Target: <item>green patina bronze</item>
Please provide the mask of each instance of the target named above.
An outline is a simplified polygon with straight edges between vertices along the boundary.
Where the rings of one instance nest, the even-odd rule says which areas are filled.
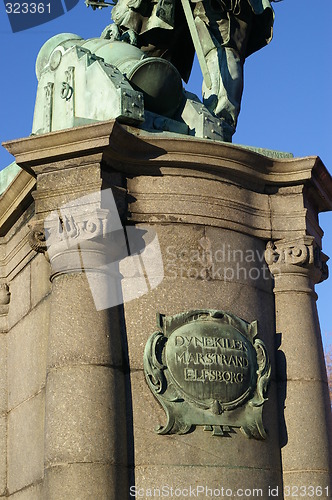
[[[186,135],[217,141],[231,142],[240,108],[243,83],[243,64],[246,57],[268,43],[272,36],[273,12],[269,0],[118,0],[112,11],[113,23],[105,28],[100,37],[85,40],[76,34],[64,33],[54,36],[44,44],[39,53],[36,64],[36,73],[39,80],[36,101],[32,134],[40,134],[106,120],[115,119],[151,132],[160,131]],[[203,88],[203,102],[195,95],[183,89],[182,79],[187,80],[190,73],[195,49],[198,56],[204,77]],[[110,2],[86,0],[87,4],[95,8],[108,6]]]
[[[248,323],[232,314],[215,310],[196,310],[169,317],[158,314],[158,330],[148,340],[144,355],[144,370],[148,385],[166,412],[167,422],[165,426],[157,429],[158,434],[178,433],[183,434],[188,432],[195,426],[204,426],[204,430],[211,430],[214,435],[225,435],[233,427],[240,427],[246,436],[264,440],[266,434],[262,420],[263,405],[266,400],[265,395],[271,372],[269,359],[264,343],[257,336],[257,322]]]
[[[188,81],[196,51],[203,75],[203,103],[212,114],[221,120],[222,134],[224,140],[230,141],[235,131],[238,117],[243,89],[243,65],[246,57],[260,49],[271,41],[274,15],[270,0],[123,0],[118,0],[112,11],[112,18],[114,22],[105,29],[102,36],[114,40],[121,40],[137,46],[150,56],[162,57],[170,61],[178,70],[184,80]],[[99,1],[93,1],[93,7],[97,6]]]
[[[62,33],[51,38],[41,48],[36,61],[36,74],[39,81],[36,100],[32,133],[39,134],[105,120],[115,119],[151,131],[164,131],[216,140],[223,140],[219,120],[208,111],[196,96],[183,90],[181,77],[175,66],[165,59],[158,57],[150,57],[140,49],[130,44],[105,38],[93,38],[85,40],[77,35],[68,33]]]
[[[13,162],[5,168],[4,169],[0,171],[0,196],[3,194],[14,179],[21,170],[21,168],[15,163],[17,162]]]

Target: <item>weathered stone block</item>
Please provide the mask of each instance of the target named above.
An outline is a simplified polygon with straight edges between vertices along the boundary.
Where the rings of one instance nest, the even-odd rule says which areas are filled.
[[[171,487],[173,490],[173,497],[185,498],[190,496],[190,492],[194,491],[191,496],[199,499],[229,497],[241,496],[252,500],[260,497],[265,499],[269,498],[269,488],[273,488],[278,485],[279,471],[273,470],[269,471],[250,466],[244,468],[239,466],[231,470],[221,464],[209,467],[201,466],[176,466],[172,467],[162,466],[140,466],[136,467],[135,479],[136,490],[132,489],[132,493],[137,492],[137,497],[140,492],[142,498],[146,499],[153,496],[157,497],[162,495],[162,488],[164,488],[165,495],[171,497]],[[279,485],[279,498],[282,498]]]
[[[202,426],[198,426],[195,431],[184,435],[173,434],[169,435],[159,435],[154,431],[159,425],[164,426],[167,420],[165,412],[157,402],[147,385],[143,371],[138,371],[131,374],[131,388],[133,399],[133,421],[135,441],[135,466],[143,466],[150,462],[152,455],[154,465],[167,466],[202,466],[209,467],[218,464],[232,468],[241,467],[245,468],[250,461],[255,461],[255,466],[264,469],[280,470],[279,438],[278,433],[278,413],[275,395],[276,389],[274,382],[270,388],[268,394],[269,400],[264,407],[263,420],[269,436],[263,441],[249,439],[238,429],[232,429],[228,436],[223,437],[213,436],[211,432],[204,431]],[[163,452],[155,453],[159,449]]]
[[[53,281],[52,292],[51,323],[57,325],[55,333],[49,337],[49,346],[48,363],[50,367],[72,364],[86,364],[107,365],[122,367],[123,357],[121,338],[117,330],[119,322],[118,312],[116,308],[105,310],[97,311],[92,299],[92,294],[85,274],[78,274],[66,275]]]
[[[280,351],[286,356],[287,364],[284,374],[279,373],[279,378],[295,380],[321,380],[326,381],[326,374],[324,370],[324,358],[321,337],[316,334],[319,330],[319,326],[317,321],[317,330],[312,327],[312,318],[316,320],[317,312],[314,310],[315,304],[308,302],[305,294],[293,292],[286,294],[279,294],[278,301],[278,307],[288,311],[290,316],[289,325],[292,325],[292,318],[296,319],[299,334],[294,334],[292,330],[286,331],[282,327],[280,332],[281,342]]]
[[[8,331],[8,321],[7,314],[3,315],[0,315],[0,334],[5,333]]]
[[[34,308],[45,296],[49,294],[51,290],[50,275],[50,266],[43,254],[37,254],[35,258],[31,262],[31,307]]]
[[[246,191],[233,183],[228,183],[212,173],[204,173],[197,177],[193,171],[180,180],[176,175],[169,175],[169,170],[165,175],[156,177],[144,176],[138,176],[128,180],[128,190],[133,199],[129,198],[129,205],[132,219],[136,221],[157,222],[163,223],[178,222],[207,225],[229,229],[261,237],[268,237],[271,233],[271,222],[269,216],[269,199],[268,195],[251,190],[248,185]]]
[[[7,416],[1,416],[0,419],[0,495],[5,495],[6,491],[7,483]]]
[[[6,414],[7,410],[7,334],[0,334],[0,415]]]
[[[327,465],[330,453],[328,437],[325,432],[325,428],[329,428],[329,424],[327,420],[327,410],[322,404],[326,387],[324,383],[318,381],[306,380],[288,380],[284,412],[286,425],[287,445],[282,449],[283,465],[284,471],[314,471],[327,472]],[[306,409],[301,412],[301,419],[297,419],[299,408]],[[303,446],[303,436],[305,436],[305,446]],[[311,431],[314,427],[315,432]]]
[[[128,489],[127,485],[122,479],[127,473],[126,467],[122,467],[100,463],[75,463],[66,465],[54,467],[48,472],[45,478],[45,498],[48,500],[67,500],[71,499],[80,500],[111,500],[124,499],[128,498]],[[112,496],[112,491],[116,491],[116,498]]]
[[[42,482],[37,484],[30,487],[24,489],[10,496],[11,499],[16,500],[44,500],[46,496],[43,496],[43,484]]]
[[[272,281],[270,273],[264,259],[265,243],[257,238],[223,229],[199,225],[170,224],[156,226],[150,225],[150,230],[155,231],[158,237],[163,263],[163,268],[153,270],[163,276],[177,278],[190,278],[202,280],[237,281],[270,292],[272,291]],[[137,223],[136,228],[144,230],[147,226]],[[126,278],[125,266],[121,271]]]
[[[8,323],[10,328],[14,325],[20,320],[29,312],[31,305],[30,293],[31,287],[30,269],[30,265],[28,265],[18,274],[17,274],[10,284],[11,300],[8,316]]]
[[[6,274],[8,278],[9,285],[13,280],[29,263],[33,256],[33,252],[29,243],[28,237],[30,230],[28,225],[34,212],[33,208],[34,208],[32,203],[22,214],[21,216],[9,230],[5,237],[6,239],[5,251],[6,251],[4,262],[6,266]],[[20,212],[20,208],[23,209],[24,205],[21,208],[17,207],[18,212]]]
[[[36,211],[41,212],[49,212],[57,209],[70,201],[77,199],[91,192],[99,192],[101,187],[100,172],[100,166],[98,162],[94,161],[93,157],[81,158],[80,164],[73,164],[68,170],[64,171],[60,168],[46,175],[40,175],[38,179],[38,191],[35,196],[36,204]],[[49,196],[50,192],[56,193],[56,196]]]
[[[331,498],[331,479],[329,471],[300,471],[291,472],[285,471],[283,475],[285,498],[290,497],[296,498],[296,496],[301,497],[327,500]]]
[[[10,411],[8,417],[8,486],[9,494],[13,493],[42,479],[44,472],[44,427],[45,409],[44,390],[41,393]]]
[[[48,417],[47,426],[52,429],[52,433],[47,438],[45,456],[45,462],[48,467],[64,463],[79,462],[96,462],[120,465],[125,465],[127,456],[126,437],[122,434],[118,435],[118,429],[123,429],[124,409],[124,375],[119,370],[100,366],[75,366],[53,370],[48,375],[47,398]]]
[[[49,316],[49,302],[46,300],[42,302],[24,318],[11,329],[8,334],[8,406],[9,410],[13,408],[32,396],[38,393],[45,384],[46,372],[46,361],[48,330]]]
[[[202,243],[206,249],[207,261],[210,255],[210,279],[239,282],[266,292],[272,294],[273,281],[264,257],[265,247],[265,242],[258,238],[232,231],[219,229],[214,227],[206,227],[205,236]]]

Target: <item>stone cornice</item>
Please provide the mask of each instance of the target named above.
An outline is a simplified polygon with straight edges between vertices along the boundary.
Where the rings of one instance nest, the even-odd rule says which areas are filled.
[[[332,210],[332,183],[331,176],[322,162],[318,156],[317,161],[312,171],[312,176],[310,180],[310,185],[308,189],[308,197],[315,201],[318,213]]]
[[[38,167],[66,159],[67,158],[82,157],[96,153],[102,153],[110,142],[110,137],[113,133],[115,127],[120,127],[113,119],[112,121],[102,122],[91,125],[68,129],[11,141],[3,143],[4,147],[15,156],[16,162],[25,170],[34,175],[40,172]]]
[[[92,159],[104,160],[118,170],[133,175],[160,175],[166,172],[176,175],[185,175],[185,169],[189,170],[191,175],[196,171],[215,176],[223,176],[226,180],[247,186],[251,185],[263,191],[270,186],[277,186],[307,184],[315,189],[317,204],[320,211],[332,210],[332,179],[320,159],[315,156],[303,158],[271,158],[245,148],[225,143],[198,139],[180,135],[176,136],[165,133],[155,134],[122,125],[114,120],[7,142],[3,145],[16,157],[16,161],[23,169],[34,174],[55,169],[70,168],[70,164],[65,166],[62,159],[88,156]],[[53,164],[59,162],[58,166]]]
[[[96,167],[107,172],[110,168],[128,176],[128,184],[130,220],[134,222],[193,222],[221,227],[247,233],[265,239],[295,238],[309,234],[313,235],[320,247],[322,234],[319,227],[317,213],[332,210],[332,178],[318,157],[296,158],[281,158],[269,157],[241,146],[165,133],[151,133],[120,124],[113,120],[16,140],[4,144],[16,158],[16,162],[25,170],[14,183],[25,176],[26,185],[20,184],[19,199],[13,206],[22,208],[27,201],[24,194],[30,192],[35,181],[32,175],[51,173],[50,179],[59,174],[58,182],[46,182],[46,176],[39,176],[38,190],[33,193],[36,204],[36,214],[45,214],[57,208],[59,195],[63,203],[84,193],[100,190],[102,182],[100,175],[90,174]],[[10,213],[3,209],[2,228],[10,227],[11,222]],[[84,177],[78,183],[74,175],[78,167]],[[9,201],[16,194],[11,193],[12,187],[3,194]],[[63,184],[61,180],[65,172],[73,181]],[[149,184],[149,176],[159,177],[159,183]],[[210,181],[215,181],[213,190],[209,186]],[[194,177],[199,179],[199,191]],[[204,198],[205,204],[202,212],[202,202]]]
[[[36,179],[22,169],[0,198],[0,236],[4,236],[8,230],[13,224],[22,214],[24,211],[33,201],[31,193],[34,188],[36,183]]]
[[[22,218],[20,219],[0,241],[0,280],[4,280],[9,283],[33,258],[35,254],[29,243],[29,230],[27,222],[31,217],[31,206]]]
[[[114,131],[117,141],[110,141],[110,146],[105,153],[107,156],[111,152],[112,158],[121,162],[121,156],[125,155],[123,168],[131,174],[135,173],[135,167],[144,166],[148,160],[152,167],[147,166],[148,171],[143,173],[153,174],[153,170],[157,173],[156,167],[165,167],[175,163],[178,167],[210,172],[245,184],[247,180],[257,185],[294,185],[304,183],[311,178],[313,170],[320,164],[325,168],[318,157],[294,158],[271,158],[241,146],[225,143],[178,136],[161,135],[141,133],[128,143],[129,136],[125,141],[127,145],[124,149],[120,132],[117,127]],[[330,187],[332,195],[332,180],[330,176]],[[127,127],[127,134],[131,129]]]

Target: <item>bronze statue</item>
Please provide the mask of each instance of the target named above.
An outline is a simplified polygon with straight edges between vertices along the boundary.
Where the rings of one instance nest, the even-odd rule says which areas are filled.
[[[114,40],[122,40],[137,46],[150,56],[158,56],[169,60],[179,71],[184,81],[188,81],[192,66],[194,54],[196,50],[203,74],[203,102],[207,108],[221,120],[224,139],[230,141],[235,131],[243,92],[243,67],[246,57],[271,42],[274,14],[269,0],[118,0],[112,11],[113,24],[106,27],[102,36]],[[97,0],[94,5],[99,5]]]

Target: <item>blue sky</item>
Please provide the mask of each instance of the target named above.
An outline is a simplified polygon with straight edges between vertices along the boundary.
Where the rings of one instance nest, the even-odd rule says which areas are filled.
[[[332,86],[332,60],[331,25],[332,3],[328,0],[284,0],[273,4],[276,15],[274,37],[271,44],[247,59],[245,66],[245,88],[237,131],[233,139],[234,143],[256,146],[290,152],[297,156],[318,155],[332,173],[332,141],[331,128],[332,106],[331,92]],[[109,21],[111,9],[93,11],[84,5],[84,1],[80,0],[79,4],[66,14],[38,27],[13,34],[5,10],[4,3],[0,2],[0,45],[2,49],[0,89],[1,116],[0,125],[0,141],[28,136],[31,131],[35,96],[37,84],[34,67],[36,57],[41,46],[49,37],[62,32],[75,33],[85,38],[98,37]],[[332,278],[317,286],[319,311],[324,343],[332,343],[332,319],[331,314]],[[320,216],[321,225],[325,233],[323,241],[323,251],[332,257],[332,215],[328,213]],[[202,77],[196,61],[187,89],[200,96]],[[13,158],[4,149],[0,147],[0,169],[12,162]]]

